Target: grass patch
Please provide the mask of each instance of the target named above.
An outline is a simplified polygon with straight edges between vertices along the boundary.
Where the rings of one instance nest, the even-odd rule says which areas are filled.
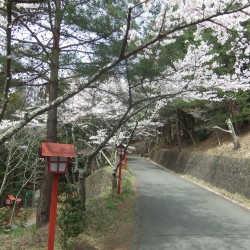
[[[127,197],[133,193],[131,183],[127,178],[123,178],[122,189],[122,191],[120,195],[116,194],[112,195],[110,191],[106,191],[100,197],[93,199],[87,203],[87,220],[89,227],[90,227],[98,231],[103,230],[107,231],[106,230],[108,226],[109,227],[117,223],[117,214],[119,211],[119,206]]]
[[[32,250],[38,249],[36,250],[47,249],[42,247],[48,243],[43,243],[43,239],[44,239],[43,235],[47,233],[47,226],[46,229],[36,230],[35,224],[31,226],[26,228],[19,228],[21,227],[14,228],[6,234],[1,234],[0,237],[0,243],[1,241],[0,249],[3,250],[14,250],[27,249]],[[45,233],[40,234],[41,230],[45,231],[43,232]],[[47,242],[47,237],[46,240]]]

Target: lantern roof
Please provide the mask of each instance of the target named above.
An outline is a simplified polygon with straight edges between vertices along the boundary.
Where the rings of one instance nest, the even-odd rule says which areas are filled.
[[[73,144],[66,144],[56,143],[46,142],[42,142],[42,150],[41,155],[44,157],[49,156],[66,157],[76,157],[77,155]]]
[[[118,145],[117,148],[125,148],[125,147],[122,143]]]
[[[7,196],[7,199],[12,200],[10,201],[15,201],[15,197],[14,196],[10,194],[10,195]]]

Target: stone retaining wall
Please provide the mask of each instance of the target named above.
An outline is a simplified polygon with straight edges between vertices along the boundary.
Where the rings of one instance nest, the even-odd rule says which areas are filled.
[[[153,161],[175,172],[179,173],[188,174],[203,180],[212,184],[216,186],[227,190],[233,193],[239,193],[244,195],[250,199],[250,159],[245,159],[221,156],[211,155],[206,155],[202,153],[198,153],[194,152],[193,153],[181,152],[170,151],[164,150],[154,149],[150,152],[149,156]]]

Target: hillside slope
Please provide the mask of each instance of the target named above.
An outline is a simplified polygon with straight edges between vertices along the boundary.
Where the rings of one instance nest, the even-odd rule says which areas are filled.
[[[210,137],[203,141],[199,142],[198,141],[196,146],[190,145],[181,149],[185,152],[201,152],[205,154],[212,155],[219,155],[224,156],[246,158],[250,158],[250,127],[247,127],[244,132],[237,136],[240,144],[240,149],[236,150],[233,149],[233,145],[231,137],[229,133],[218,131],[218,138],[215,132]],[[165,148],[163,149],[168,149],[176,151],[178,148],[176,145],[175,147]],[[218,144],[220,143],[221,145]]]

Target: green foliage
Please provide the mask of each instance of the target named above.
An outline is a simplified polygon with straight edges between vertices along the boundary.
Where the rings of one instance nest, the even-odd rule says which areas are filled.
[[[209,132],[208,131],[205,124],[200,124],[202,125],[197,126],[195,130],[196,138],[198,141],[202,141],[208,138],[211,133]]]
[[[31,212],[30,210],[26,208],[24,209],[25,208],[20,208],[18,212],[18,218],[15,219],[15,224],[19,226],[20,227],[24,227],[24,226],[27,221],[28,216],[32,213]]]
[[[235,94],[237,102],[238,103],[240,103],[238,104],[242,106],[240,107],[246,107],[246,105],[249,109],[250,103],[250,91],[240,91],[236,93]],[[248,113],[249,115],[249,112]]]
[[[6,119],[13,119],[13,114],[14,114],[16,110],[24,110],[22,109],[26,106],[25,104],[26,102],[23,93],[21,92],[15,91],[17,92],[11,93],[9,94],[8,105],[5,116]],[[6,79],[2,79],[1,75],[0,78],[0,82],[4,82],[5,80]],[[1,87],[0,89],[1,91]],[[1,92],[2,94],[2,91]]]
[[[13,207],[4,207],[2,208],[0,208],[0,233],[4,232],[8,232],[6,230],[8,226],[9,225],[7,225],[10,219]],[[23,228],[25,224],[27,221],[27,219],[31,212],[29,209],[25,208],[20,208],[17,216],[14,212],[14,223],[16,228]]]
[[[88,1],[85,5],[85,7],[69,2],[64,15],[64,23],[71,26],[71,29],[75,31],[86,35],[86,43],[88,51],[92,51],[94,56],[91,56],[91,63],[81,61],[77,55],[71,55],[71,60],[65,60],[65,62],[74,61],[74,65],[76,65],[76,70],[81,74],[85,76],[91,75],[96,72],[97,69],[119,55],[121,47],[121,43],[118,38],[122,33],[120,29],[126,19],[127,5],[125,1]]]
[[[207,101],[203,100],[194,100],[186,101],[181,99],[177,99],[173,101],[168,103],[167,105],[160,109],[159,113],[160,117],[165,118],[171,118],[176,114],[176,110],[179,109],[180,109],[187,113],[198,108],[201,109],[205,109]]]
[[[203,36],[204,40],[213,45],[213,48],[211,52],[212,54],[214,53],[217,55],[213,58],[215,59],[211,62],[217,61],[220,66],[215,69],[214,70],[216,74],[221,75],[230,73],[234,73],[234,67],[235,61],[236,59],[234,55],[230,54],[228,54],[228,52],[231,48],[231,43],[236,39],[236,35],[232,32],[228,35],[232,35],[231,36],[228,41],[224,44],[219,43],[217,39],[213,34],[213,32],[211,29],[207,29],[203,34]]]
[[[250,92],[248,91],[239,91],[235,93],[234,92],[230,93],[227,93],[227,97],[231,100],[231,103],[235,104],[232,106],[230,110],[232,114],[232,120],[235,121],[239,121],[241,122],[250,119]]]
[[[84,231],[86,225],[85,214],[85,207],[81,200],[74,195],[75,191],[76,191],[74,187],[70,184],[63,184],[61,185],[60,186],[61,194],[59,200],[60,206],[58,218],[59,233],[60,241],[61,245],[63,249],[68,249],[68,241],[71,237],[75,237],[77,236]]]
[[[10,209],[7,207],[2,207],[4,208],[0,208],[0,233],[2,233],[4,229],[5,229],[7,225],[7,221],[10,216]]]
[[[138,86],[138,77],[144,79],[148,79],[152,80],[159,77],[166,69],[166,67],[171,67],[175,69],[173,62],[184,58],[190,41],[191,43],[193,39],[192,30],[194,29],[189,29],[184,32],[182,36],[172,38],[176,40],[174,43],[168,44],[164,46],[157,46],[151,49],[151,53],[150,54],[149,59],[145,58],[141,58],[139,61],[137,56],[135,56],[135,59],[131,62],[129,64],[130,73],[129,74],[130,80],[134,82]],[[133,48],[137,47],[136,41],[132,41],[130,47]],[[148,93],[152,92],[152,88],[149,87],[143,90],[148,92]],[[148,37],[144,37],[145,40],[148,40]]]

